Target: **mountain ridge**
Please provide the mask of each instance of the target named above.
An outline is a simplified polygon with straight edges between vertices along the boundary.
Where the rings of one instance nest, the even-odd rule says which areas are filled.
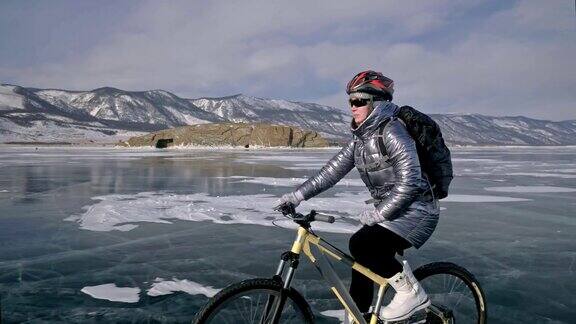
[[[44,141],[59,139],[71,132],[76,134],[72,139],[80,141],[88,137],[95,142],[108,138],[112,140],[120,137],[188,125],[221,122],[257,122],[298,127],[319,132],[325,137],[344,141],[350,137],[350,115],[341,109],[313,103],[256,97],[240,93],[228,96],[218,97],[183,98],[173,93],[160,89],[140,91],[128,91],[111,87],[102,87],[87,91],[26,87],[3,83],[0,87],[0,142],[9,142],[21,139]],[[440,126],[447,143],[454,145],[576,145],[576,120],[555,121],[536,119],[524,116],[492,116],[475,113],[450,113],[446,114],[429,114]]]
[[[74,93],[79,93],[92,92],[103,89],[113,89],[121,92],[132,93],[160,92],[164,92],[180,98],[186,100],[213,99],[227,99],[241,96],[245,96],[268,100],[282,100],[294,103],[305,104],[308,102],[280,99],[276,99],[264,97],[258,97],[247,95],[243,93],[237,93],[232,95],[220,96],[204,96],[196,98],[181,97],[178,95],[170,91],[161,89],[137,90],[125,90],[108,86],[104,86],[89,90],[71,90],[59,88],[48,88],[26,87],[10,83],[0,83],[0,86],[10,86],[23,88],[37,91],[42,90],[49,90],[62,91]],[[571,119],[556,121],[551,120],[525,116],[523,115],[507,115],[499,116],[487,115],[479,113],[451,112],[447,113],[426,113],[431,116],[440,115],[469,116],[477,115],[486,117],[505,118],[525,118],[533,120],[552,122],[576,122],[576,119]],[[332,106],[333,109],[342,110],[340,109]],[[316,104],[322,106],[331,107],[326,105]]]

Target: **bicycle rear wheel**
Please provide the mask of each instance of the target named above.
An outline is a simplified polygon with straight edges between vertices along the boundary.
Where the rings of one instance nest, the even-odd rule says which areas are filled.
[[[449,262],[436,262],[421,266],[414,271],[414,275],[418,280],[430,299],[432,304],[427,310],[428,314],[426,323],[433,324],[439,323],[446,324],[451,324],[455,323],[462,324],[486,324],[487,320],[487,310],[485,296],[479,283],[473,275],[464,268]]]
[[[251,323],[265,324],[272,323],[272,310],[279,299],[283,285],[278,281],[271,279],[267,279],[257,278],[243,281],[232,285],[224,289],[214,296],[197,314],[192,323],[200,324]],[[302,296],[294,289],[290,288],[278,323],[313,323],[314,316],[308,304]]]

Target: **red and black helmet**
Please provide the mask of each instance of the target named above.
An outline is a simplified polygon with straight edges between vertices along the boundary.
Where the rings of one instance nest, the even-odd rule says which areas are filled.
[[[358,73],[348,84],[346,88],[347,95],[354,92],[365,92],[386,100],[392,100],[392,96],[394,91],[394,83],[392,79],[385,77],[382,73],[369,70]]]

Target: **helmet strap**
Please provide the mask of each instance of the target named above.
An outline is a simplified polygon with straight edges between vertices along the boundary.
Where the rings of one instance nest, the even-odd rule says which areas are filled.
[[[373,95],[369,95],[369,99],[368,97],[369,102],[369,106],[370,110],[369,115],[371,114],[375,107],[374,106],[374,97]]]

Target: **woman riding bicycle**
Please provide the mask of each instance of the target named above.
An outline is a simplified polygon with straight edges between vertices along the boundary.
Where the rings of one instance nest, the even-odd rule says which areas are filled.
[[[422,173],[415,142],[407,131],[403,122],[395,117],[398,106],[392,103],[393,81],[378,72],[365,71],[356,75],[346,86],[353,118],[351,124],[352,139],[317,174],[306,181],[293,192],[283,195],[280,203],[291,203],[296,206],[333,186],[355,167],[369,190],[373,199],[366,203],[374,203],[374,207],[363,211],[359,214],[360,222],[365,225],[352,235],[349,242],[350,252],[357,262],[368,267],[375,273],[388,279],[396,294],[390,303],[380,311],[380,318],[391,321],[407,319],[415,312],[430,306],[430,300],[413,275],[407,263],[396,260],[395,255],[410,247],[420,248],[432,234],[437,224],[439,216],[438,204],[431,191],[430,184]],[[372,302],[374,285],[370,279],[353,270],[350,293],[360,311],[367,312]]]

